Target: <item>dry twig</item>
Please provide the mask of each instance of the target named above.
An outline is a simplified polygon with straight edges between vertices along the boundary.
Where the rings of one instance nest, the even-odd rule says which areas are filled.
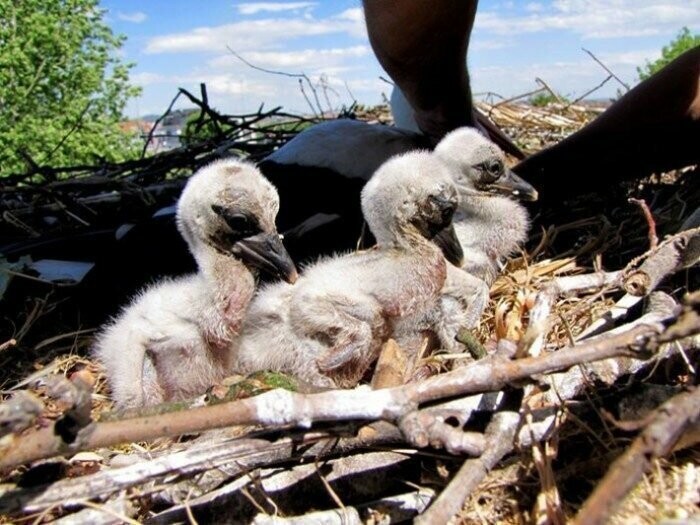
[[[452,480],[426,512],[414,521],[419,525],[444,524],[462,508],[463,503],[468,496],[504,456],[513,450],[515,437],[520,419],[519,414],[515,412],[505,411],[494,415],[493,419],[487,428],[485,435],[489,446],[480,457],[472,459],[466,461]]]
[[[665,277],[682,269],[697,264],[700,259],[700,242],[697,241],[700,236],[700,226],[676,234],[663,241],[658,247],[650,252],[644,261],[637,269],[625,273],[624,288],[631,295],[640,296],[649,295]]]
[[[497,356],[481,360],[465,367],[420,382],[393,388],[373,391],[363,388],[347,391],[332,391],[307,395],[281,390],[275,390],[247,399],[192,409],[186,412],[172,412],[154,416],[92,424],[80,431],[74,442],[68,443],[62,440],[54,427],[35,431],[12,441],[4,447],[0,468],[12,466],[47,457],[121,443],[141,441],[235,425],[261,424],[270,427],[292,425],[307,427],[315,422],[359,419],[395,421],[417,408],[420,404],[445,398],[498,390],[510,384],[538,375],[566,369],[576,364],[622,356],[637,357],[656,350],[655,339],[662,330],[661,326],[643,325],[607,338],[601,338],[539,357],[509,361]]]
[[[633,203],[639,206],[643,213],[648,226],[649,248],[651,250],[655,249],[658,245],[658,238],[656,232],[656,223],[654,219],[653,215],[647,204],[643,199],[629,198],[627,202]]]
[[[697,422],[700,417],[700,388],[696,388],[692,391],[678,394],[659,408],[656,417],[634,441],[628,450],[612,464],[604,479],[599,483],[576,517],[575,523],[579,525],[595,525],[607,522],[627,494],[635,487],[642,477],[651,467],[653,460],[667,455],[689,426]]]

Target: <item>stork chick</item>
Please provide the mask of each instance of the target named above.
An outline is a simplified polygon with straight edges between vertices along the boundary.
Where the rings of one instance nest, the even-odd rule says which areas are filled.
[[[122,409],[195,396],[225,377],[230,363],[230,347],[240,330],[248,305],[254,295],[256,274],[260,269],[291,282],[296,280],[296,269],[283,246],[275,227],[279,201],[276,190],[253,165],[235,160],[222,160],[204,167],[190,178],[178,202],[177,225],[197,263],[198,273],[158,283],[140,293],[98,337],[93,353],[105,367],[116,407]]]
[[[434,154],[449,166],[460,197],[460,204],[454,216],[454,227],[465,257],[461,269],[449,268],[439,307],[430,313],[426,322],[438,336],[442,346],[452,351],[461,350],[455,338],[460,328],[472,328],[476,326],[487,304],[489,289],[499,272],[503,259],[513,254],[526,239],[529,227],[529,217],[526,209],[513,199],[533,201],[537,199],[537,193],[534,188],[507,168],[503,152],[487,138],[473,128],[464,127],[451,132],[442,139],[435,148]]]
[[[526,209],[515,200],[536,201],[539,195],[535,189],[506,167],[504,154],[496,145],[473,128],[464,127],[451,132],[444,137],[435,148],[435,154],[450,166],[460,197],[460,205],[454,217],[455,230],[465,253],[465,262],[462,268],[473,275],[482,279],[490,285],[498,274],[500,264],[504,258],[513,254],[526,239],[529,228],[529,217]]]
[[[436,302],[445,281],[446,263],[441,251],[431,238],[445,246],[454,263],[461,263],[461,250],[450,223],[457,204],[457,193],[446,166],[429,152],[413,152],[393,158],[381,166],[362,191],[361,203],[364,216],[378,243],[372,250],[328,258],[307,268],[297,284],[293,287],[281,283],[262,290],[252,303],[241,337],[234,368],[247,372],[264,369],[284,371],[316,385],[348,387],[356,385],[377,355],[382,342],[392,333],[394,323],[403,318],[422,314]]]

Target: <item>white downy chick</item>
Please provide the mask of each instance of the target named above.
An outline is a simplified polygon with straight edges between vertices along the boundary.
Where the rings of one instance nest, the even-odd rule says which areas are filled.
[[[450,266],[439,306],[421,323],[436,334],[442,347],[454,352],[463,351],[456,339],[459,329],[476,327],[488,301],[490,286],[498,275],[503,259],[514,253],[526,239],[529,228],[529,217],[527,211],[516,199],[532,201],[538,198],[534,188],[507,168],[503,152],[487,138],[473,128],[465,127],[451,132],[442,139],[435,148],[434,154],[448,165],[458,190],[460,201],[453,223],[464,254],[464,262],[459,270]],[[416,333],[409,324],[401,339],[415,346]]]
[[[428,152],[414,152],[395,157],[381,166],[364,188],[362,194],[362,210],[368,225],[377,240],[377,246],[371,250],[328,258],[308,267],[294,287],[278,284],[262,290],[252,303],[239,343],[234,370],[245,372],[268,369],[290,373],[315,385],[348,387],[356,385],[376,358],[382,342],[393,333],[393,325],[405,317],[419,317],[435,304],[445,281],[446,263],[441,250],[430,240],[438,236],[457,264],[461,261],[461,251],[450,223],[457,204],[457,194],[446,165]]]
[[[158,283],[142,291],[98,336],[92,352],[105,367],[116,408],[123,409],[196,396],[226,376],[230,363],[230,349],[241,328],[248,305],[254,294],[256,271],[262,270],[292,282],[297,278],[296,269],[283,246],[275,227],[279,202],[276,190],[253,165],[232,159],[215,162],[201,169],[190,178],[178,202],[177,225],[198,265],[198,273]]]
[[[450,166],[460,197],[460,204],[454,218],[455,229],[465,254],[463,269],[491,284],[499,272],[502,260],[516,252],[526,239],[529,228],[529,217],[527,211],[517,200],[535,201],[539,195],[534,188],[506,167],[504,154],[496,145],[473,128],[458,128],[444,137],[435,148],[435,154]]]

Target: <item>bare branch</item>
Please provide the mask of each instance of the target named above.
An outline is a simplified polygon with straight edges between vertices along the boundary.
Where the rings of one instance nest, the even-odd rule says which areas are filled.
[[[546,284],[537,294],[534,305],[530,313],[530,321],[526,332],[520,342],[517,355],[522,356],[528,355],[533,356],[539,355],[542,351],[546,334],[549,329],[551,321],[550,316],[552,306],[559,297],[574,293],[579,293],[587,291],[599,291],[612,288],[617,284],[621,277],[621,272],[599,272],[588,274],[560,277]]]
[[[267,69],[253,64],[244,58],[230,47],[228,45],[227,48],[232,55],[249,67],[255,70],[270,74],[279,75],[299,79],[299,84],[303,94],[309,104],[313,114],[320,116],[324,114],[316,91],[308,76],[304,73],[291,73]],[[303,87],[302,81],[305,81],[311,90],[316,102],[316,109],[311,103],[307,97]]]
[[[407,356],[405,351],[393,339],[389,339],[383,346],[380,353],[371,382],[371,387],[376,390],[379,389],[393,387],[403,384],[407,369]]]
[[[16,339],[12,338],[1,344],[0,345],[0,352],[8,349],[12,347],[16,346],[17,342]]]
[[[93,100],[89,100],[83,109],[80,114],[66,134],[65,134],[51,151],[41,159],[41,163],[45,163],[50,160],[53,155],[66,141],[77,129],[79,129],[84,119],[92,104]]]
[[[700,421],[700,388],[696,387],[693,391],[680,393],[662,405],[657,411],[656,417],[634,441],[628,450],[612,464],[606,475],[586,501],[573,522],[578,525],[593,525],[606,523],[627,494],[635,487],[645,473],[651,469],[653,461],[669,454],[686,429]]]
[[[639,296],[647,295],[656,288],[665,277],[681,269],[697,264],[700,259],[700,226],[674,235],[664,241],[655,249],[650,251],[644,261],[637,269],[627,272],[624,283],[624,289],[632,295]]]
[[[426,410],[411,412],[401,420],[400,427],[407,440],[413,445],[419,448],[423,448],[429,445],[436,448],[443,448],[452,454],[467,454],[473,456],[480,456],[487,448],[487,441],[481,433],[464,431],[460,428],[448,424],[442,414]]]
[[[417,408],[420,404],[445,398],[498,390],[514,382],[521,381],[536,375],[565,369],[580,363],[622,356],[642,358],[638,351],[653,352],[657,347],[656,338],[664,327],[657,325],[642,325],[604,339],[598,339],[535,358],[527,358],[511,361],[495,356],[424,381],[393,388],[373,391],[361,387],[348,391],[332,391],[307,395],[281,390],[274,390],[252,398],[193,409],[186,412],[169,413],[126,420],[95,423],[82,430],[73,444],[64,442],[53,427],[39,430],[14,439],[4,447],[4,453],[0,458],[0,468],[12,466],[47,457],[121,443],[148,440],[234,425],[262,424],[270,427],[292,425],[307,427],[314,422],[361,419],[394,421]]]
[[[565,104],[565,101],[561,98],[559,94],[552,89],[544,80],[536,76],[535,81],[539,84],[546,90],[555,98],[557,102],[561,104]]]
[[[616,75],[602,62],[590,51],[584,48],[581,49],[585,52],[597,63],[610,75],[624,87],[628,91],[630,90],[630,86],[624,82]]]
[[[378,522],[383,524],[402,523],[407,521],[424,511],[427,506],[436,494],[431,489],[422,489],[417,491],[384,498],[367,503],[359,504],[351,507],[347,506],[343,509],[335,509],[310,513],[302,516],[284,518],[265,515],[259,515],[255,517],[252,523],[256,525],[305,525],[309,523],[328,525],[359,525],[365,523]]]
[[[486,430],[485,437],[489,445],[480,457],[468,460],[463,465],[448,485],[424,514],[416,518],[415,523],[419,525],[441,525],[448,522],[462,507],[468,495],[474,491],[479,484],[504,456],[513,450],[514,444],[514,439],[521,417],[515,412],[505,411],[494,414],[493,419]]]
[[[140,158],[144,159],[149,145],[153,137],[153,135],[157,127],[160,123],[172,110],[176,102],[182,93],[178,91],[169,104],[165,111],[161,116],[157,118],[150,130],[145,142],[144,146],[142,150]]]
[[[581,101],[596,91],[604,86],[607,82],[613,78],[613,75],[608,75],[603,81],[596,86],[594,88],[590,89],[580,96],[573,101],[566,105],[565,108],[576,105]]]
[[[656,232],[656,224],[654,219],[652,213],[647,204],[643,199],[629,198],[627,202],[633,203],[639,206],[642,211],[648,226],[649,248],[651,250],[655,249],[658,245],[658,238]]]
[[[29,392],[19,391],[12,398],[0,404],[0,437],[4,436],[10,433],[18,433],[33,426],[36,420],[41,414],[44,408],[43,403],[35,396]]]
[[[0,489],[0,512],[8,514],[22,510],[26,512],[38,512],[53,506],[77,507],[89,499],[101,499],[155,479],[174,474],[187,478],[211,469],[218,474],[205,481],[198,482],[190,504],[194,505],[199,498],[231,478],[261,466],[268,466],[298,458],[311,459],[349,453],[366,447],[398,445],[402,440],[399,430],[392,425],[382,422],[360,428],[356,437],[341,437],[350,430],[345,426],[322,432],[302,432],[292,433],[282,438],[273,435],[274,441],[259,437],[210,441],[199,443],[184,450],[171,451],[155,458],[136,462],[127,466],[102,471],[78,478],[56,481],[49,486],[11,489]],[[156,491],[155,498],[161,503],[172,503],[183,498],[191,489],[190,481],[165,487],[154,487],[139,490],[142,495]]]

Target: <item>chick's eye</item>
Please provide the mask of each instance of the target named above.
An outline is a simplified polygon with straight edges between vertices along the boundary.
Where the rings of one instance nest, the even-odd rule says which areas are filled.
[[[503,171],[503,166],[501,162],[499,161],[492,161],[488,163],[487,167],[487,171],[492,174],[499,174]]]
[[[238,213],[234,213],[221,206],[216,205],[212,205],[212,210],[224,220],[227,225],[233,232],[242,236],[247,236],[259,233],[260,229],[256,221],[246,214]]]
[[[225,216],[225,220],[228,226],[235,232],[243,233],[252,230],[252,225],[249,218],[244,215],[240,214],[236,214],[234,215]]]
[[[478,167],[481,172],[483,180],[487,182],[494,182],[502,175],[503,171],[503,165],[501,161],[497,160],[492,160],[481,163]]]

